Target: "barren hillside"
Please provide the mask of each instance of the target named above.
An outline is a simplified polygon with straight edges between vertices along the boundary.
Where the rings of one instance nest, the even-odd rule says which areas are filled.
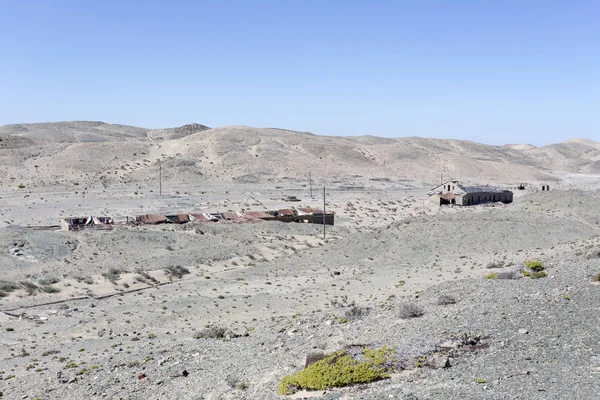
[[[29,187],[55,184],[97,186],[135,185],[158,179],[159,159],[162,163],[163,179],[167,181],[192,180],[196,182],[216,181],[248,183],[277,180],[288,177],[304,179],[310,171],[317,180],[356,179],[383,179],[437,182],[441,176],[476,182],[513,184],[517,182],[560,181],[562,173],[600,174],[600,144],[589,140],[579,139],[537,148],[530,145],[491,146],[468,141],[429,139],[410,137],[392,139],[369,136],[357,137],[331,137],[280,129],[239,126],[222,127],[211,129],[201,124],[191,124],[177,128],[156,130],[95,122],[65,122],[10,125],[0,127],[0,158],[1,184],[10,187],[22,186]]]

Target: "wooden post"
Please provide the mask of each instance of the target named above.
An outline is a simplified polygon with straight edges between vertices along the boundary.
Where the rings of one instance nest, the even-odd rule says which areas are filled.
[[[323,238],[325,242],[326,236],[326,193],[326,189],[324,185],[323,190],[323,233]]]

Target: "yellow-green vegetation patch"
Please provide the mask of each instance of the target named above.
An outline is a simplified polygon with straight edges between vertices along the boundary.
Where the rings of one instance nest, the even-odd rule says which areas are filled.
[[[532,271],[537,272],[543,271],[545,268],[542,262],[541,261],[537,261],[530,260],[526,261],[525,262],[525,266]]]
[[[303,370],[283,378],[278,386],[278,390],[281,395],[290,395],[299,390],[324,390],[329,388],[349,386],[354,384],[367,383],[389,378],[389,365],[396,361],[395,356],[395,349],[384,346],[374,350],[367,348],[363,349],[364,360],[356,360],[345,350],[334,352],[327,355],[321,360],[310,365]]]
[[[542,278],[547,276],[547,273],[544,271],[545,267],[541,261],[528,260],[524,262],[524,267],[521,271],[524,276],[528,276],[532,279],[537,279]]]
[[[498,275],[498,272],[492,272],[494,273],[487,274],[485,277],[486,279],[491,280],[495,279]]]

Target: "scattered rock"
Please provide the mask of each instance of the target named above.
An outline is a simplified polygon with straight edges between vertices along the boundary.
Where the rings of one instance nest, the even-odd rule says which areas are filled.
[[[305,364],[305,368],[312,364],[325,358],[325,354],[322,352],[315,352],[308,354],[306,357]]]

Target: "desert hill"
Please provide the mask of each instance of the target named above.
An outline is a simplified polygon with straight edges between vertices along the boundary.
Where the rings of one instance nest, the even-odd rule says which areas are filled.
[[[55,184],[118,185],[152,181],[158,179],[158,160],[162,163],[164,181],[193,180],[197,182],[215,181],[230,182],[257,182],[289,178],[304,179],[310,171],[317,180],[379,179],[408,180],[430,183],[439,181],[441,176],[475,182],[510,184],[525,181],[559,181],[564,173],[600,174],[600,144],[589,140],[579,139],[541,147],[522,145],[490,146],[469,141],[430,139],[416,137],[382,138],[372,136],[350,137],[319,136],[308,133],[272,128],[256,128],[244,126],[209,128],[198,123],[170,129],[152,129],[85,121],[7,125],[0,127],[0,167],[2,184],[33,186]]]

